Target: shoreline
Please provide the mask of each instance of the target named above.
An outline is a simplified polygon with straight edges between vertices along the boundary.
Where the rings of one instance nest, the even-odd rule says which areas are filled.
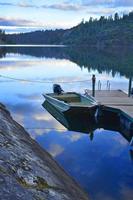
[[[40,147],[38,143],[30,137],[30,136],[21,125],[14,121],[9,112],[3,104],[0,104],[0,144],[1,148],[0,155],[0,182],[1,186],[0,195],[0,199],[5,200],[9,199],[20,200],[18,199],[25,200],[44,200],[48,199],[55,200],[78,200],[76,199],[85,200],[89,200],[88,196],[83,190],[76,182],[76,181],[69,176],[58,164],[52,157],[50,154]]]

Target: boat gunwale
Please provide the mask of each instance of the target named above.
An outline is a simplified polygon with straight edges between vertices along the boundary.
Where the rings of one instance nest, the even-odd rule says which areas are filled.
[[[80,101],[79,104],[76,105],[76,102],[66,103],[65,101],[61,100],[58,99],[53,97],[54,96],[50,96],[50,94],[55,94],[53,93],[47,93],[42,95],[46,98],[50,98],[50,99],[55,101],[63,105],[68,106],[68,110],[71,106],[71,108],[74,107],[72,108],[79,107],[77,108],[82,107],[86,107],[90,108],[94,106],[97,106],[98,104],[98,103],[94,98],[89,95],[89,96],[90,97],[81,94],[74,92],[66,92],[66,94],[76,94],[77,96],[85,98],[89,101],[89,97],[91,98],[92,102],[93,101],[95,102],[93,103],[89,106],[90,105],[86,105],[80,104]],[[53,106],[53,103],[52,104]]]
[[[58,102],[64,104],[68,106],[69,104],[64,102],[64,101],[59,100],[53,97],[48,95],[49,94],[51,94],[49,93],[47,94],[43,94],[44,98],[46,96],[47,97],[53,100],[53,99]]]

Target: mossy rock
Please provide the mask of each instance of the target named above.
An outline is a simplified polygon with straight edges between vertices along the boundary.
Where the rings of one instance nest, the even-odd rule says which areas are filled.
[[[35,180],[34,181],[33,180],[34,184],[30,184],[27,182],[26,181],[26,180],[22,177],[17,178],[17,182],[23,187],[26,188],[30,188],[34,189],[41,190],[52,188],[52,186],[48,185],[48,183],[41,177],[37,176]]]
[[[33,186],[32,185],[27,183],[23,177],[19,177],[18,179],[17,177],[17,181],[22,187],[27,188],[32,188]]]
[[[36,187],[39,191],[40,190],[51,188],[51,186],[49,186],[47,182],[46,183],[46,179],[45,181],[42,177],[37,176],[37,180],[33,181],[36,183]]]

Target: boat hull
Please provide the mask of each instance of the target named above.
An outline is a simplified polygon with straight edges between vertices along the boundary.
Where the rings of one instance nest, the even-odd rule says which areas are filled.
[[[79,109],[73,108],[72,107],[68,110],[63,112],[59,111],[56,107],[52,105],[51,105],[46,99],[42,105],[50,114],[64,126],[69,130],[81,132],[88,133],[92,130],[94,130],[96,129],[95,124],[96,124],[94,115],[96,111],[96,107],[91,108],[91,110],[89,109],[77,108]]]
[[[64,102],[62,102],[54,98],[53,98],[50,96],[43,94],[45,95],[43,95],[48,102],[53,106],[57,108],[58,110],[62,112],[66,111],[70,109],[70,106]]]

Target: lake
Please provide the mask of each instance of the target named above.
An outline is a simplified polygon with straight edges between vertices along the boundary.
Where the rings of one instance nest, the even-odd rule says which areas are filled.
[[[91,80],[92,74],[96,74],[96,90],[100,79],[103,89],[107,89],[107,81],[110,82],[111,89],[121,89],[128,93],[129,78],[133,76],[133,51],[122,48],[110,49],[102,50],[104,49],[67,47],[30,47],[18,46],[16,47],[0,47],[0,81],[1,87],[0,102],[4,103],[11,112],[15,120],[26,128],[30,134],[42,147],[48,151],[61,166],[65,169],[67,173],[71,175],[88,193],[91,199],[98,200],[128,200],[132,199],[133,193],[133,151],[130,146],[128,141],[118,131],[112,130],[102,128],[94,130],[93,140],[88,134],[76,131],[69,131],[62,125],[50,114],[42,106],[44,99],[42,95],[43,93],[52,92],[52,87],[53,83],[59,83],[65,91],[74,91],[83,93],[86,88],[91,90]]]

